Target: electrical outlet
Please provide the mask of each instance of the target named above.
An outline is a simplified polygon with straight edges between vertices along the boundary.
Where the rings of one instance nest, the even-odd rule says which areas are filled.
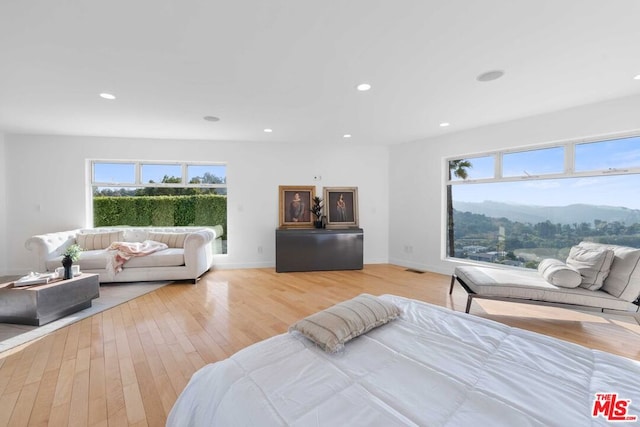
[[[258,246],[257,249],[258,254],[262,254],[263,252],[263,248],[262,246]]]

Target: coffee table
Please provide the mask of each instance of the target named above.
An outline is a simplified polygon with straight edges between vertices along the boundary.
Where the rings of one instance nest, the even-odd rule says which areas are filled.
[[[91,306],[93,299],[99,297],[99,283],[97,274],[87,274],[83,273],[71,279],[53,281],[47,284],[18,287],[14,287],[12,282],[0,284],[0,323],[13,323],[40,326]]]

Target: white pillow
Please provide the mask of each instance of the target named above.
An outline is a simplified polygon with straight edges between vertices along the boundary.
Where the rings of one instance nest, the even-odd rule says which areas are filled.
[[[183,248],[185,240],[189,233],[182,233],[160,232],[150,232],[148,235],[148,239],[158,242],[167,244],[168,247],[173,248]]]
[[[95,250],[106,249],[111,243],[123,240],[123,231],[115,231],[113,232],[85,233],[76,235],[76,243],[84,250]]]
[[[569,257],[567,258],[566,263],[580,272],[582,279],[581,287],[591,290],[597,290],[601,288],[605,279],[608,275],[614,258],[614,251],[607,249],[589,249],[578,246],[573,246],[570,251]]]
[[[560,287],[573,288],[580,286],[582,279],[580,272],[574,268],[565,264],[565,263],[559,260],[550,258],[548,259],[544,259],[539,263],[538,268],[539,272],[547,282]]]

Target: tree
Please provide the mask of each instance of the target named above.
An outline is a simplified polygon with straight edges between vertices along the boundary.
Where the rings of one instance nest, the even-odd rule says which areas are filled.
[[[447,207],[448,229],[448,253],[449,257],[455,257],[454,236],[454,224],[453,211],[452,188],[451,184],[447,184]],[[472,164],[467,160],[459,159],[461,160],[455,160],[449,161],[449,165],[448,176],[450,182],[453,176],[463,179],[468,177],[467,169],[472,167]]]

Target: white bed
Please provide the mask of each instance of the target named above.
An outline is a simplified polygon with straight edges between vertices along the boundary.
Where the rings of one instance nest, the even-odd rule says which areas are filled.
[[[632,399],[626,414],[640,416],[640,362],[591,349],[470,315],[396,296],[384,295],[383,299],[394,302],[404,313],[397,319],[345,344],[344,351],[335,354],[327,353],[297,333],[283,334],[245,348],[228,359],[204,367],[195,374],[176,402],[168,418],[168,426],[446,426],[561,426],[610,425],[602,415],[592,416],[595,393],[617,393],[618,399]]]

